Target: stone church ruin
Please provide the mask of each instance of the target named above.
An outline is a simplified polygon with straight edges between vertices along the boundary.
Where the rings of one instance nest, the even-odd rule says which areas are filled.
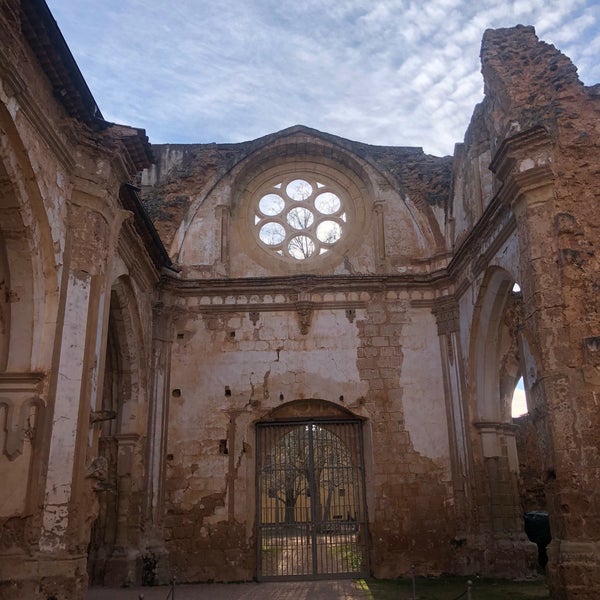
[[[591,599],[600,595],[600,452],[600,88],[583,86],[571,61],[525,26],[484,32],[481,53],[485,94],[453,156],[433,157],[418,148],[371,146],[300,126],[237,144],[150,145],[143,130],[105,121],[43,0],[8,0],[0,4],[0,512],[0,597],[14,599],[82,599],[89,584],[112,586],[164,583],[175,573],[180,582],[359,576],[394,577],[416,572],[525,577],[536,571],[537,549],[524,534],[523,513],[547,510],[552,534],[546,569],[553,599]],[[513,422],[510,407],[516,382],[522,377],[530,413]]]

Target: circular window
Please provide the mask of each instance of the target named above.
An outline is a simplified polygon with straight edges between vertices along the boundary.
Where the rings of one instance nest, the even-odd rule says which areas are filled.
[[[347,201],[342,191],[323,177],[305,174],[286,177],[279,177],[262,186],[254,201],[254,225],[258,239],[263,247],[279,256],[296,261],[302,261],[322,255],[335,245],[345,234],[347,227]]]

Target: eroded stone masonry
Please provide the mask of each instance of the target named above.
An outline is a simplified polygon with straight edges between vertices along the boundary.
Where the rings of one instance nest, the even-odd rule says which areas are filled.
[[[418,148],[369,146],[298,126],[240,144],[150,145],[143,130],[105,121],[43,0],[11,0],[0,8],[0,597],[26,600],[82,599],[88,585],[164,584],[173,574],[182,582],[355,575],[394,576],[449,573],[526,577],[537,570],[537,550],[524,533],[523,512],[548,511],[552,535],[546,569],[553,599],[594,599],[600,597],[600,209],[600,89],[582,85],[571,61],[525,26],[484,32],[481,55],[485,94],[453,156],[434,158]],[[522,377],[530,412],[513,421],[510,400]]]

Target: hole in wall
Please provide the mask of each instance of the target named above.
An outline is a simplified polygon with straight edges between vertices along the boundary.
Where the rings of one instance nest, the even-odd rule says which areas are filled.
[[[227,441],[226,439],[222,439],[220,440],[219,441],[219,453],[224,455],[228,455]]]
[[[224,392],[226,397],[230,397],[232,395],[231,390],[229,386],[225,386],[225,392]]]
[[[182,397],[181,396],[181,390],[178,388],[176,388],[172,390],[172,396],[176,398]]]

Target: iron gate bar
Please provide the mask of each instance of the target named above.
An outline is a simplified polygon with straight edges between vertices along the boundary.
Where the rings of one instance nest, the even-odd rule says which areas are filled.
[[[362,421],[358,419],[320,419],[316,418],[256,423],[256,441],[257,580],[317,579],[367,576],[369,571],[369,558]]]

